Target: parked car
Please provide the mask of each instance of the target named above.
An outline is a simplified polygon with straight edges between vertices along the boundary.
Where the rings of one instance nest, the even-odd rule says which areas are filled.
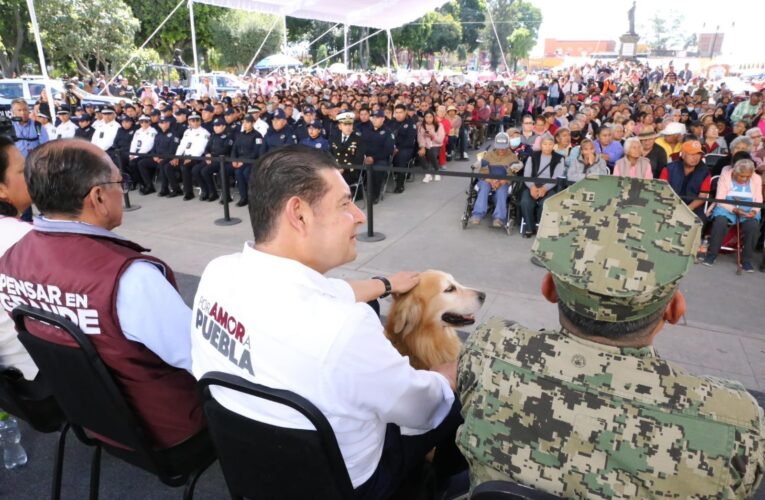
[[[34,105],[45,88],[46,81],[42,77],[31,76],[22,78],[8,79],[0,79],[0,112],[6,116],[11,116],[10,104],[15,98],[24,98],[30,106]],[[114,105],[125,99],[108,96],[91,94],[75,86],[71,86],[70,91],[78,97],[83,104],[92,103],[97,106],[108,105]],[[51,79],[47,81],[56,104],[62,100],[67,90],[65,84],[59,80]]]
[[[246,94],[250,85],[233,74],[222,72],[213,72],[207,73],[192,74],[189,81],[189,85],[186,89],[192,96],[197,90],[203,77],[208,77],[213,87],[220,93],[225,92],[230,95],[239,92]]]

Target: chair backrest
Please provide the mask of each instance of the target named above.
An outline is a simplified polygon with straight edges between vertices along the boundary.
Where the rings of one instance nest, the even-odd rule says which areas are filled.
[[[26,422],[33,428],[39,432],[47,433],[54,432],[61,429],[65,423],[64,416],[55,399],[51,394],[40,396],[25,394],[21,384],[42,384],[43,382],[39,380],[32,382],[23,381],[23,375],[17,370],[12,368],[0,371],[0,409]]]
[[[472,500],[559,500],[562,498],[548,493],[536,490],[528,486],[509,481],[487,481],[475,487],[470,498]]]
[[[123,459],[161,476],[162,472],[155,457],[150,439],[118,388],[112,376],[88,338],[76,324],[61,316],[25,305],[20,305],[11,312],[20,340],[48,381],[55,397],[77,436],[88,444],[95,444],[90,436],[96,435],[102,445],[106,437],[106,449],[118,448]],[[43,331],[54,328],[69,335],[77,343],[75,347],[59,344],[45,338]],[[127,450],[131,450],[128,456],[124,456]]]
[[[211,372],[204,375],[199,382],[203,408],[209,428],[231,495],[250,498],[311,499],[350,499],[353,495],[353,488],[333,431],[325,416],[308,400],[287,390],[279,390],[256,384],[234,375],[220,372]],[[211,392],[211,386],[223,387],[240,393],[280,404],[291,408],[306,417],[316,430],[293,429],[271,425],[251,419],[228,409],[215,400]]]

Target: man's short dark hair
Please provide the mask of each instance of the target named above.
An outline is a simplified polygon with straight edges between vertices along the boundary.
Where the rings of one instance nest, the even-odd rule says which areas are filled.
[[[0,183],[6,183],[7,172],[10,165],[10,157],[8,153],[9,149],[14,146],[15,142],[11,137],[4,135],[0,135]],[[0,216],[9,216],[14,217],[19,214],[17,208],[9,202],[4,201],[0,201]]]
[[[662,317],[664,313],[664,308],[650,315],[636,320],[616,322],[610,322],[592,319],[579,314],[574,311],[562,302],[558,301],[558,307],[560,315],[568,321],[577,331],[573,333],[578,333],[584,336],[595,336],[607,338],[612,340],[635,339],[646,336],[651,333],[656,325]]]
[[[298,196],[314,208],[330,188],[321,176],[321,170],[337,168],[337,163],[330,153],[301,145],[291,145],[277,149],[265,155],[254,165],[249,184],[249,209],[255,242],[262,243],[269,241],[275,236],[275,227],[277,219],[284,209],[286,203],[291,197]]]
[[[81,139],[62,139],[46,143],[33,150],[26,159],[25,168],[25,175],[30,197],[42,214],[51,213],[72,215],[76,216],[81,213],[84,198],[96,183],[109,182],[111,175],[111,165],[105,153],[100,153],[87,142]]]

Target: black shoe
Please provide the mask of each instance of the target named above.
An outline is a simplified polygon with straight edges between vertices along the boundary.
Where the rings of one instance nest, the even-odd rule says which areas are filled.
[[[378,197],[373,200],[373,204],[375,205],[379,203],[380,202],[380,198]]]
[[[208,194],[206,193],[202,193],[199,198],[200,201],[207,201],[208,199]]]
[[[224,203],[225,198],[221,197],[219,201],[219,204],[223,205]],[[230,196],[229,195],[228,201],[229,203],[233,202],[233,198]]]
[[[174,198],[180,196],[181,196],[182,193],[175,191],[171,191],[167,194],[167,198]]]
[[[208,202],[213,202],[217,200],[218,200],[219,196],[217,193],[208,196],[207,199]]]
[[[404,193],[405,189],[404,185],[399,185],[395,187],[394,192],[396,194]]]
[[[159,197],[164,197],[169,195],[169,192],[167,191],[160,191],[158,194]]]
[[[141,189],[140,193],[143,195],[147,195],[155,193],[157,191],[153,188],[148,188],[150,189]]]
[[[246,199],[240,199],[236,204],[237,207],[243,207],[248,205],[248,200]]]
[[[184,195],[183,198],[184,201],[188,201],[193,199],[196,197],[192,194],[187,194],[189,195]]]
[[[532,231],[525,231],[522,236],[524,237],[522,238],[530,238],[534,236],[534,232]]]
[[[758,269],[761,272],[765,272],[765,262],[759,266]]]

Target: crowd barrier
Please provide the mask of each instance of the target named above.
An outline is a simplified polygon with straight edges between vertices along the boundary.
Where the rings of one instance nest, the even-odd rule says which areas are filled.
[[[438,175],[446,177],[501,180],[512,182],[542,182],[546,183],[555,182],[559,190],[573,184],[565,178],[549,178],[514,176],[505,176],[472,172],[460,172],[448,170],[439,170]],[[132,157],[144,158],[179,159],[197,161],[219,161],[221,179],[225,179],[225,163],[235,161],[250,164],[256,164],[259,160],[236,158],[224,156],[204,156],[200,157],[156,154],[131,154]],[[372,242],[385,240],[385,234],[374,231],[374,204],[372,200],[372,183],[367,182],[365,188],[365,196],[367,223],[367,230],[358,236],[359,241]],[[434,172],[418,167],[414,168],[371,165],[360,165],[353,168],[365,171],[366,178],[370,180],[372,172],[426,174]],[[230,216],[229,199],[229,187],[227,182],[221,182],[223,209],[223,217],[215,221],[216,225],[232,225],[240,223],[241,219]],[[753,207],[765,209],[765,203],[748,202],[741,200],[734,201],[699,197],[694,199],[702,200],[712,203],[722,203],[744,207]],[[137,210],[140,206],[130,204],[129,193],[124,194],[125,210]],[[117,154],[118,165],[122,171],[121,155]]]

